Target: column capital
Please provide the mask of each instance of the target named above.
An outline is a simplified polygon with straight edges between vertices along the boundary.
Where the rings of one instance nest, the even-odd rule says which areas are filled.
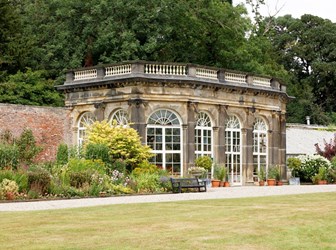
[[[137,108],[141,107],[140,106],[140,105],[144,105],[145,108],[148,104],[148,102],[143,100],[144,99],[138,98],[132,98],[134,99],[130,99],[128,100],[128,104],[131,108],[133,106]]]

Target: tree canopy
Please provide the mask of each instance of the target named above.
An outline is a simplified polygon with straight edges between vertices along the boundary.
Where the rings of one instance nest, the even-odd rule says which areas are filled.
[[[336,33],[335,24],[327,20],[309,15],[305,15],[298,19],[287,16],[269,19],[260,15],[258,9],[263,0],[246,0],[256,15],[254,22],[249,19],[244,5],[233,6],[232,1],[222,0],[198,0],[194,1],[176,0],[93,0],[89,1],[71,0],[0,0],[0,102],[58,106],[62,105],[62,96],[53,89],[53,85],[63,84],[64,74],[67,69],[132,60],[187,62],[250,72],[278,77],[288,83],[288,93],[297,97],[288,107],[288,122],[304,122],[305,115],[310,115],[313,122],[324,124],[336,121],[336,106],[334,102],[336,91],[333,87],[335,77],[335,41]]]
[[[336,92],[335,84],[336,76],[336,25],[329,20],[310,15],[304,15],[298,19],[289,15],[275,19],[273,27],[267,35],[279,55],[278,61],[290,74],[289,89],[289,93],[295,96],[296,100],[289,104],[288,110],[289,114],[289,121],[294,122],[305,122],[305,116],[310,116],[313,122],[319,124],[327,124],[331,122],[336,122],[334,112],[336,112],[336,102],[335,104]]]

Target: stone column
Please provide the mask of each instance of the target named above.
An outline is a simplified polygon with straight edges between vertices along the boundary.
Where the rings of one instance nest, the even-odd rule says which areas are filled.
[[[276,149],[274,147],[274,140],[273,136],[274,134],[272,129],[270,129],[267,131],[267,135],[268,143],[267,141],[268,145],[267,143],[268,148],[267,155],[267,162],[266,162],[268,165],[273,164],[274,160],[274,152]]]
[[[248,185],[252,185],[254,184],[253,177],[253,172],[254,168],[253,163],[253,128],[254,118],[255,120],[254,114],[255,110],[253,109],[246,109],[246,117],[245,124],[243,124],[242,133],[242,155],[241,153],[242,159],[242,170],[243,184]]]
[[[190,157],[188,150],[189,146],[188,137],[188,130],[189,132],[188,126],[187,124],[183,124],[182,127],[182,135],[181,135],[183,139],[183,144],[181,144],[182,150],[181,157],[182,155],[182,166],[181,166],[183,169],[181,174],[185,175],[187,174],[187,170],[190,164],[189,155]]]
[[[145,108],[147,104],[145,101],[139,98],[134,98],[136,99],[131,99],[128,101],[129,109],[129,113],[130,117],[131,127],[137,130],[141,138],[142,145],[146,143],[146,125]]]
[[[187,146],[185,152],[185,157],[187,168],[193,165],[194,165],[195,159],[195,131],[196,123],[195,121],[197,116],[198,110],[198,104],[195,102],[188,102],[187,107],[187,121],[186,128],[187,129],[183,130],[187,135],[186,140],[186,144]]]
[[[282,115],[282,112],[279,116],[280,128],[280,133],[279,158],[279,163],[281,167],[281,179],[286,180],[287,178],[286,156],[286,117],[284,113]]]
[[[217,117],[218,122],[218,126],[213,128],[214,133],[213,137],[214,137],[213,141],[214,145],[214,162],[216,162],[220,164],[224,164],[225,162],[225,122],[227,118],[227,106],[225,105],[218,105],[218,119]]]
[[[279,159],[280,139],[280,133],[279,128],[280,130],[279,123],[279,117],[276,111],[272,112],[272,129],[271,127],[272,133],[268,135],[270,135],[270,140],[269,159],[268,161],[269,165],[276,165],[280,164]]]

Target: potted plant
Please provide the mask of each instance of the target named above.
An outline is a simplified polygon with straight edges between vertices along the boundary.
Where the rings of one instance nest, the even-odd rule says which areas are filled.
[[[199,167],[198,166],[194,167],[189,167],[188,169],[188,173],[193,176],[198,178],[204,175],[204,174],[208,171],[203,168],[204,167]]]
[[[320,185],[327,184],[327,171],[325,167],[319,167],[319,170],[317,174],[316,174],[311,178],[313,183],[316,184]]]
[[[216,164],[215,163],[214,170],[213,179],[211,181],[212,187],[219,187],[220,185],[220,178],[219,180],[220,174],[220,166],[219,166]]]
[[[278,173],[277,166],[272,166],[268,169],[267,174],[267,185],[270,186],[275,186],[276,184],[276,178]]]
[[[259,186],[264,186],[266,177],[265,171],[263,167],[260,167],[260,170],[258,172]]]
[[[220,166],[218,170],[217,178],[220,180],[220,186],[223,187],[224,187],[224,183],[226,178],[226,170],[225,166]]]
[[[226,168],[225,167],[226,171],[224,182],[224,187],[230,187],[230,183],[228,177],[228,169]]]
[[[283,182],[281,180],[281,166],[278,166],[277,164],[276,169],[276,185],[278,186],[282,186],[283,184]]]
[[[288,168],[291,170],[291,178],[289,178],[289,184],[292,185],[300,185],[300,178],[298,177],[296,177],[298,173],[302,163],[301,164],[301,160],[295,157],[290,157],[292,158],[288,158],[287,163]]]
[[[204,173],[203,171],[202,176],[204,176],[205,181],[209,184],[210,184],[209,172],[210,174],[213,162],[211,158],[212,157],[206,156],[199,156],[195,161],[195,166],[198,167],[202,168],[204,169]]]

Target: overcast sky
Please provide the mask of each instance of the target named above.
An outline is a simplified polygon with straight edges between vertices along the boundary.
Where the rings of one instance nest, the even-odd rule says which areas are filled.
[[[336,23],[336,0],[265,0],[266,5],[261,9],[261,13],[267,17],[269,12],[273,16],[277,11],[277,10],[281,9],[277,16],[283,16],[290,13],[293,17],[298,18],[305,14],[310,14],[321,17],[326,19],[330,19],[332,22]],[[233,0],[234,5],[241,3],[245,3],[245,0]]]

